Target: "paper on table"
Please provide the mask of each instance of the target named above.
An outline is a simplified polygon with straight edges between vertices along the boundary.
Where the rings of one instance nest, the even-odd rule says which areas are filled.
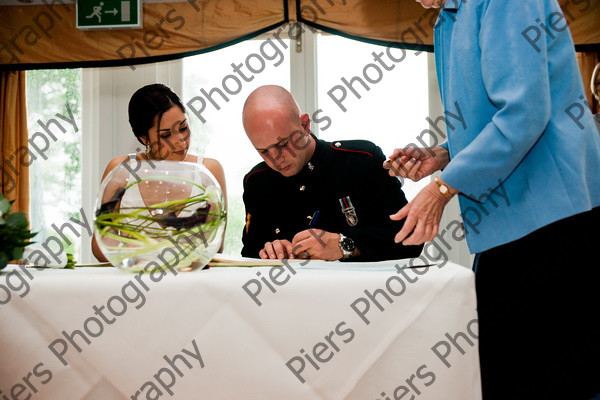
[[[208,265],[212,267],[242,267],[265,266],[285,266],[284,261],[285,260],[275,259],[261,259],[227,255],[217,253],[209,263]],[[299,259],[287,259],[285,262],[288,263],[307,261]]]
[[[109,262],[99,262],[95,263],[79,263],[74,266],[76,267],[106,267],[111,266],[113,265]]]
[[[302,262],[302,265],[294,266],[294,268],[303,269],[343,270],[359,270],[374,271],[383,270],[381,271],[396,270],[396,264],[403,268],[409,268],[430,267],[438,264],[429,264],[420,259],[412,259],[392,260],[373,262],[346,262],[317,260],[295,259],[277,260],[279,259],[259,259],[218,254],[210,261],[209,266],[214,267],[247,267],[270,266],[285,266],[284,261],[288,264]]]

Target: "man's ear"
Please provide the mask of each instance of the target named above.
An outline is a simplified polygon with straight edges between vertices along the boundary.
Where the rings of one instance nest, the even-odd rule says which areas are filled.
[[[305,113],[301,115],[300,118],[301,125],[307,135],[308,134],[310,133],[310,118],[309,114]]]

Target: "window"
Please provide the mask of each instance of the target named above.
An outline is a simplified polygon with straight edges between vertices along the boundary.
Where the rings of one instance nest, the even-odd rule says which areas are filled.
[[[74,254],[76,260],[80,254],[81,246],[81,225],[71,224],[79,230],[78,236],[68,229],[63,230],[64,238],[55,231],[71,218],[81,220],[80,211],[82,204],[81,179],[81,109],[80,105],[81,89],[81,69],[66,69],[64,70],[39,70],[27,72],[27,111],[31,161],[30,172],[30,222],[32,231],[39,232],[33,240],[40,245],[50,236],[60,239],[65,250]],[[52,248],[54,252],[60,249]]]
[[[390,155],[394,149],[414,143],[417,135],[428,126],[425,118],[428,114],[428,67],[426,54],[364,43],[332,35],[318,34],[317,42],[318,107],[324,111],[320,115],[330,117],[330,122],[320,123],[320,137],[325,140],[348,139],[362,139],[369,140],[381,147],[385,155]],[[412,199],[427,182],[423,181],[416,183],[408,180],[403,184],[403,189],[408,199]],[[374,54],[380,60],[376,62]]]

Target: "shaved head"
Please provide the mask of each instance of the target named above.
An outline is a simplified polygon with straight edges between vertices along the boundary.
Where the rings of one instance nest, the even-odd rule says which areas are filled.
[[[278,111],[282,113],[289,113],[290,117],[300,117],[300,110],[293,96],[284,87],[273,85],[266,85],[256,89],[247,97],[243,110],[243,121],[245,125],[247,118],[258,112],[272,111]]]
[[[251,93],[244,104],[242,119],[244,129],[248,137],[261,156],[270,167],[285,176],[292,176],[299,172],[308,161],[314,152],[315,142],[310,135],[310,119],[308,114],[302,114],[295,100],[289,91],[282,87],[274,85],[266,85],[258,88]]]

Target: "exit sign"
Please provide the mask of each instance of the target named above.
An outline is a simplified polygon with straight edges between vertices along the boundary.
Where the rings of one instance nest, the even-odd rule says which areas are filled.
[[[77,0],[76,5],[76,25],[78,29],[86,30],[101,29],[119,29],[142,28],[142,0]]]

